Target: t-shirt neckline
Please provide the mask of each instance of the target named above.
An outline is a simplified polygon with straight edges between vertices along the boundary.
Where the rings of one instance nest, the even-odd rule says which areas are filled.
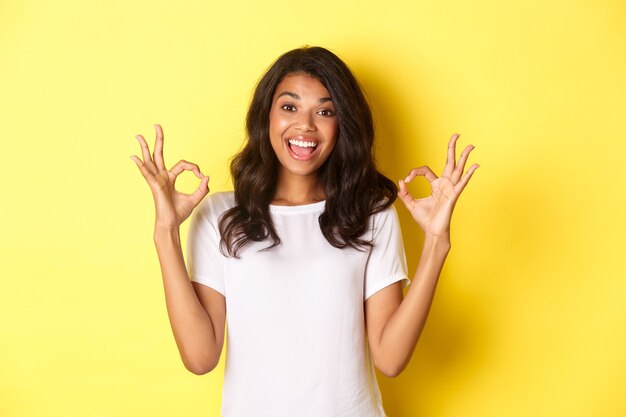
[[[276,213],[296,213],[311,212],[316,211],[325,207],[326,199],[318,202],[314,203],[300,205],[288,206],[280,205],[276,205],[270,204],[269,207],[271,212]]]

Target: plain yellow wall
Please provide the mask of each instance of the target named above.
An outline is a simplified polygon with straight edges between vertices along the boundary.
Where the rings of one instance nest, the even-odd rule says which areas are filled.
[[[183,369],[167,319],[159,267],[152,239],[154,210],[151,193],[129,155],[140,153],[134,134],[143,133],[153,146],[153,123],[162,123],[165,133],[165,159],[168,167],[180,159],[194,160],[210,176],[212,191],[229,189],[228,160],[241,146],[245,113],[254,85],[267,66],[284,51],[306,44],[330,47],[350,65],[363,84],[377,116],[379,165],[393,180],[404,176],[410,168],[428,163],[438,174],[444,168],[446,143],[453,133],[460,132],[459,146],[476,145],[469,162],[481,164],[455,209],[452,226],[452,250],[444,268],[429,319],[410,366],[396,380],[378,376],[389,417],[626,416],[626,269],[623,265],[626,203],[624,164],[626,152],[626,7],[622,1],[443,1],[249,2],[52,1],[11,0],[0,3],[0,166],[2,170],[0,328],[0,415],[8,417],[49,416],[219,416],[224,357],[217,371],[199,378]],[[399,205],[411,272],[415,269],[422,235]],[[189,172],[179,182],[189,192],[197,182]],[[412,190],[424,196],[429,190],[424,180]]]

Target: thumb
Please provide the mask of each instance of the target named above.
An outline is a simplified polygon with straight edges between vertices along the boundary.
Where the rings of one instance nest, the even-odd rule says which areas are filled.
[[[399,180],[399,189],[398,196],[400,199],[409,210],[411,209],[411,205],[413,204],[414,200],[412,196],[408,191],[404,180]]]
[[[208,194],[209,190],[208,184],[209,180],[209,176],[204,176],[201,181],[198,187],[190,196],[191,199],[194,205],[194,207],[198,205],[203,198]]]

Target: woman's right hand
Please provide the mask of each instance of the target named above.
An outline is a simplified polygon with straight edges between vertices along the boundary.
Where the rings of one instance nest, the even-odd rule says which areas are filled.
[[[209,192],[208,183],[209,177],[203,175],[196,164],[183,160],[179,161],[168,171],[165,166],[163,155],[163,132],[160,124],[155,125],[156,135],[154,152],[152,158],[147,144],[142,135],[136,135],[137,139],[141,145],[143,160],[134,155],[130,157],[136,164],[150,187],[155,202],[156,216],[155,229],[174,229],[179,227],[191,214],[193,210]],[[177,176],[186,170],[192,171],[201,181],[199,187],[191,194],[185,194],[175,190],[175,183]]]

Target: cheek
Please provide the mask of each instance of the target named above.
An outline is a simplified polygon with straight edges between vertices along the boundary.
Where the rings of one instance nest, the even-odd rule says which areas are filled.
[[[289,125],[289,121],[283,116],[279,113],[270,112],[270,131],[274,131],[278,132],[283,130]]]
[[[338,134],[338,124],[336,120],[336,119],[332,120],[329,120],[327,124],[324,126],[325,136],[330,139],[334,141],[336,141]]]
[[[279,153],[279,152],[282,147],[282,134],[284,130],[283,123],[284,125],[284,121],[279,117],[278,118],[276,114],[270,113],[269,122],[269,134],[270,142],[271,146],[275,153]]]

